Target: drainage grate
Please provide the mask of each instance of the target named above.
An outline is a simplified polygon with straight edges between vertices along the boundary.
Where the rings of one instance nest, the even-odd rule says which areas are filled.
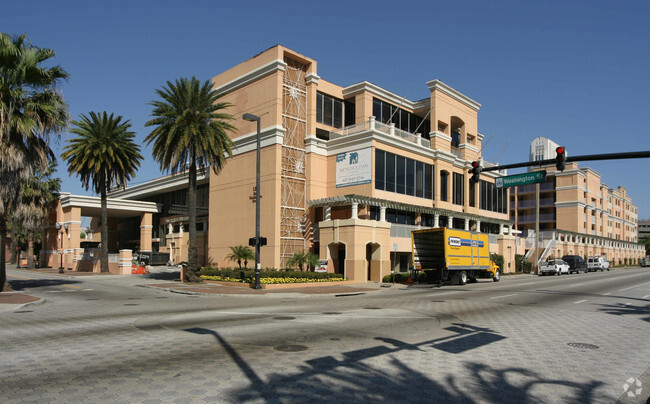
[[[324,312],[321,314],[328,315],[339,315],[343,313],[339,312]]]
[[[307,347],[302,345],[281,345],[273,348],[274,350],[284,352],[297,352],[307,350]]]
[[[590,349],[599,349],[599,346],[591,344],[585,343],[568,343],[568,345],[575,348]]]
[[[272,319],[279,320],[294,320],[295,318],[296,317],[286,316],[277,316],[279,317],[275,317]]]

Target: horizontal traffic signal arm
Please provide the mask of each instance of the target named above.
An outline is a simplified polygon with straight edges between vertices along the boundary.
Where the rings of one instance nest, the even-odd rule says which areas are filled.
[[[569,156],[566,158],[566,162],[590,161],[604,160],[623,159],[646,158],[650,158],[650,151],[642,151],[638,152],[611,153],[607,154],[597,154],[578,156]],[[483,167],[481,172],[498,171],[505,169],[527,167],[552,165],[556,165],[556,158],[532,162],[531,161],[520,163],[510,164],[498,166]]]

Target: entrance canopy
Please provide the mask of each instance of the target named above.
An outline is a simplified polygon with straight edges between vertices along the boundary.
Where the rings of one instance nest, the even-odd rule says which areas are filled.
[[[107,205],[109,217],[119,218],[136,217],[144,213],[158,213],[160,209],[155,202],[150,202],[111,198],[107,198]],[[80,208],[80,216],[97,217],[101,216],[101,197],[74,195],[65,193],[61,193],[60,200],[61,206],[65,211],[68,208]]]

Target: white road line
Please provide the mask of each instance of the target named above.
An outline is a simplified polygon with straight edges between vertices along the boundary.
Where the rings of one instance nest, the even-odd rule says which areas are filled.
[[[582,300],[574,302],[574,304],[577,304],[582,303],[588,301],[586,300]]]
[[[568,287],[574,287],[581,286],[585,284],[583,281],[582,283],[579,283],[566,286]]]
[[[624,291],[635,288],[648,284],[650,284],[650,282],[648,282],[638,285],[626,288],[619,290],[620,291]]]
[[[498,296],[490,298],[491,299],[505,298],[506,297],[516,296],[518,294],[508,294],[510,295],[506,295]]]
[[[642,297],[642,299],[646,299],[650,297],[650,295],[646,295]]]
[[[530,282],[526,283],[523,283],[518,285],[518,286],[522,286],[527,285],[535,284],[538,282]]]
[[[612,295],[610,294],[613,292],[607,292],[609,293],[605,293],[604,296]]]

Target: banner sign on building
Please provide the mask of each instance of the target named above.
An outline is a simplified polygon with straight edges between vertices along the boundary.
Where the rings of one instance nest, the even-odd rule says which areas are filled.
[[[350,152],[336,154],[336,188],[371,183],[371,170],[372,166],[371,161],[371,148],[368,148]]]

